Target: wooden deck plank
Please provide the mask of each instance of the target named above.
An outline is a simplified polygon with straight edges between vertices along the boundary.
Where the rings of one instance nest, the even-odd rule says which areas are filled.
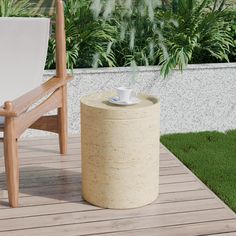
[[[215,221],[233,219],[228,214],[227,209],[216,209],[212,210],[198,211],[190,212],[173,214],[159,215],[131,218],[124,218],[113,220],[111,220],[114,216],[110,214],[106,216],[108,220],[104,220],[98,221],[95,215],[93,214],[94,217],[92,222],[88,222],[89,211],[85,214],[84,218],[81,218],[81,213],[76,215],[71,214],[64,218],[65,215],[59,216],[55,215],[50,217],[54,220],[54,227],[48,225],[46,220],[44,224],[40,229],[38,227],[34,227],[16,231],[11,229],[10,231],[1,231],[7,236],[12,235],[16,235],[17,231],[17,236],[34,235],[65,235],[69,236],[74,235],[84,235],[104,233],[108,232],[121,231],[154,227],[165,227],[169,226],[178,225],[189,224],[197,222],[199,223],[207,221]],[[38,219],[30,220],[27,218],[28,227],[40,221]],[[101,210],[95,213],[99,219],[99,215],[98,213],[102,214],[103,210]],[[15,227],[15,225],[11,225],[11,227]],[[75,223],[77,222],[84,222],[82,223]]]
[[[57,184],[58,185],[51,183],[53,184],[48,185],[43,183],[41,185],[37,186],[22,187],[19,195],[22,197],[33,195],[38,195],[42,196],[46,193],[52,193],[56,194],[69,192],[73,191],[77,191],[81,192],[81,184],[76,181],[71,183],[66,181],[64,181]],[[195,181],[196,182],[191,182],[191,184],[188,182],[184,183],[180,183],[166,184],[160,185],[160,194],[165,193],[178,192],[182,192],[196,190],[200,190],[204,189],[199,183]],[[7,198],[7,192],[5,191],[1,191],[0,194],[1,198]]]
[[[228,208],[230,207],[226,205],[222,200],[218,198],[216,194],[207,187],[200,179],[196,176],[184,165],[183,164],[180,160],[175,157],[174,154],[169,151],[166,147],[162,146],[162,148],[166,150],[166,151],[170,153],[169,154],[170,158],[174,158],[175,159],[181,164],[182,164],[182,168],[186,170],[189,175],[193,176],[199,183],[203,188],[204,188],[210,193],[217,198],[218,201],[223,205],[224,205],[225,208],[229,210],[228,211],[234,214],[235,216],[236,214],[231,210],[233,209]]]
[[[52,149],[43,149],[43,147],[39,148],[34,148],[34,150],[32,150],[25,152],[19,152],[20,161],[29,162],[32,160],[34,160],[37,158],[39,158],[43,160],[49,160],[47,161],[53,160],[57,161],[59,158],[59,160],[68,159],[68,156],[74,158],[78,158],[76,159],[81,160],[80,155],[80,148],[70,148],[70,145],[69,147],[68,154],[63,156],[64,155],[60,155],[58,148]],[[171,161],[176,162],[176,160],[171,157],[170,156],[168,153],[163,153],[160,157],[161,160],[164,161]],[[0,148],[0,158],[2,157],[0,160],[2,164],[3,160],[3,153],[2,148]]]
[[[236,230],[233,232],[226,233],[228,232],[217,234],[219,233],[215,234],[206,234],[203,236],[236,236]]]
[[[19,207],[39,206],[44,205],[61,204],[69,202],[79,202],[83,201],[81,195],[81,193],[76,191],[75,191],[67,193],[51,194],[46,193],[42,196],[28,196],[22,197],[20,198],[21,206]],[[160,194],[160,195],[157,200],[158,203],[179,202],[192,201],[204,199],[215,199],[208,191],[204,190],[199,190],[195,191],[175,192],[170,193],[166,193]],[[0,208],[8,209],[8,205],[0,205]],[[6,203],[7,199],[6,198],[2,198],[1,197],[2,201]]]
[[[29,158],[21,158],[19,163],[20,167],[27,167],[36,165],[39,166],[44,166],[45,163],[48,164],[58,163],[71,162],[71,163],[76,161],[77,162],[79,167],[81,166],[80,160],[78,157],[79,154],[74,154],[70,155],[69,153],[66,158],[64,157],[58,156],[46,157],[48,156]],[[181,164],[175,160],[164,160],[160,162],[160,167],[174,167],[181,166]],[[1,168],[5,167],[4,166],[4,160],[0,160],[0,171],[5,170]]]
[[[120,210],[102,209],[86,203],[81,197],[80,138],[73,137],[69,139],[69,154],[61,157],[58,152],[58,141],[54,138],[46,138],[21,141],[19,146],[20,166],[20,203],[21,207],[17,209],[10,209],[7,205],[7,193],[6,189],[4,163],[3,158],[0,159],[0,235],[60,235],[105,235],[115,236],[164,235],[191,235],[233,235],[236,230],[236,215],[179,161],[167,149],[161,145],[160,168],[160,196],[154,203],[141,208],[126,210]],[[3,157],[1,145],[0,147],[0,156]]]
[[[133,236],[147,236],[145,235],[152,236],[191,236],[200,236],[198,235],[205,236],[224,236],[235,236],[236,228],[236,220],[234,219],[232,220],[222,220],[210,222],[209,221],[201,223],[188,224],[176,226],[163,227],[157,228],[157,227],[145,229],[119,232],[104,234],[100,234],[100,236],[128,236],[126,235]],[[222,232],[220,233],[218,235],[218,232]],[[233,232],[230,231],[235,231]]]
[[[37,178],[39,183],[41,183],[41,179],[39,179],[39,177],[46,178],[44,177],[52,178],[61,176],[65,176],[67,177],[73,175],[80,176],[81,170],[81,169],[82,168],[71,165],[72,164],[68,165],[66,163],[57,163],[57,168],[48,168],[48,166],[37,166],[37,165],[29,167],[21,167],[20,170],[20,174],[21,182],[26,179],[32,179]],[[185,174],[188,174],[186,170],[184,170],[180,167],[162,167],[164,168],[160,168],[160,176],[177,176]],[[3,182],[5,178],[5,171],[3,170],[1,171],[0,172],[0,178]]]
[[[104,210],[99,208],[96,208],[88,204],[80,203],[66,203],[62,205],[57,206],[57,205],[39,207],[23,208],[17,210],[19,211],[10,211],[4,210],[0,219],[0,232],[4,231],[13,230],[41,227],[54,226],[64,224],[75,224],[88,223],[98,221],[110,221],[114,220],[127,219],[129,218],[133,220],[140,217],[145,217],[161,215],[174,214],[179,214],[183,212],[190,212],[190,214],[194,211],[202,211],[218,209],[221,214],[224,214],[224,209],[222,209],[218,202],[210,200],[204,200],[182,203],[184,202],[175,203],[155,204],[146,206],[145,211],[141,208],[129,210],[124,210],[120,211],[107,209]],[[225,214],[224,217],[228,217]]]
[[[108,215],[110,214],[114,216],[123,217],[125,218],[130,215],[135,217],[147,215],[158,215],[174,213],[186,212],[215,209],[222,209],[222,205],[215,199],[204,199],[191,201],[167,202],[162,203],[156,200],[153,204],[150,204],[144,207],[135,209],[125,210],[120,211],[107,209],[104,210],[100,208],[87,203],[83,201],[77,202],[66,202],[63,204],[56,204],[28,207],[22,207],[18,209],[6,209],[2,211],[0,216],[0,220],[26,217],[39,216],[58,214],[74,213],[87,211],[91,211],[91,217],[98,210],[102,210],[102,214]],[[0,226],[0,231],[2,228]],[[1,220],[0,223],[1,226]]]
[[[59,154],[58,147],[60,145],[56,144],[51,145],[49,144],[43,144],[39,146],[29,146],[20,144],[19,147],[20,148],[19,153],[22,155],[27,156],[28,153],[35,155],[40,155],[41,151],[43,153],[48,152],[46,153],[50,153],[50,152]],[[80,145],[76,143],[69,143],[68,148],[69,146],[69,151],[73,151],[76,150],[80,151]],[[165,155],[165,153],[167,157],[169,156],[165,149],[162,149],[162,145],[160,149],[161,150],[161,154]]]
[[[62,173],[59,172],[58,175],[54,176],[44,176],[40,171],[38,175],[33,175],[29,174],[25,175],[21,174],[21,179],[20,184],[21,188],[28,187],[36,187],[44,185],[50,186],[51,185],[57,185],[61,183],[72,183],[79,183],[81,182],[80,173],[78,172],[75,173],[71,171],[72,172],[68,172],[66,176]],[[191,175],[187,174],[181,174],[179,175],[171,175],[163,176],[160,180],[160,185],[178,183],[187,183],[196,182],[196,180]],[[6,187],[6,179],[5,174],[0,175],[0,187],[2,188]],[[38,178],[40,178],[40,182],[39,183]]]

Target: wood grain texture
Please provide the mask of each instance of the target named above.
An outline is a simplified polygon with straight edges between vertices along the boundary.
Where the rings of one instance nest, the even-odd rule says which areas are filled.
[[[67,77],[62,79],[57,77],[56,76],[50,79],[37,88],[32,90],[18,98],[12,101],[12,105],[13,107],[11,111],[7,110],[4,108],[0,108],[0,116],[4,116],[8,117],[11,116],[18,116],[26,111],[29,107],[40,99],[51,93],[52,93],[73,79],[74,78],[68,75]]]
[[[68,82],[72,80],[72,77],[68,75],[66,78],[54,77],[50,79],[43,84],[39,87],[31,91],[30,91],[17,99],[12,101],[13,106],[16,116],[18,116],[26,111],[29,107],[40,99],[51,93],[52,93],[64,85]]]
[[[19,183],[19,165],[18,156],[17,141],[25,130],[30,127],[36,129],[49,131],[58,133],[59,137],[60,153],[64,155],[67,151],[67,141],[68,137],[67,130],[67,82],[71,80],[71,76],[67,75],[66,66],[66,43],[64,25],[64,14],[63,3],[61,0],[57,0],[56,29],[56,66],[57,76],[50,79],[37,88],[34,89],[14,100],[5,102],[4,107],[0,107],[0,116],[5,116],[5,123],[0,127],[0,131],[4,133],[4,137],[0,138],[0,142],[4,142],[4,149],[5,165],[7,177],[7,184],[10,207],[18,207]],[[58,110],[57,116],[48,118],[43,116],[54,109]],[[31,106],[37,102],[39,102],[46,97],[46,99],[34,108],[30,110]]]
[[[62,100],[60,92],[57,90],[47,99],[42,103],[32,110],[24,113],[19,116],[20,117],[15,118],[15,120],[16,126],[15,124],[16,130],[17,138],[21,138],[20,137],[24,131],[38,120],[43,115],[55,109],[56,108],[61,106],[61,100]],[[40,128],[42,127],[37,127]]]
[[[65,29],[64,16],[63,1],[59,0],[57,0],[57,4],[56,7],[57,11],[56,22],[57,27],[56,28],[56,66],[57,64],[56,71],[57,75],[59,78],[66,79],[66,46]],[[67,89],[66,84],[59,89],[59,90],[62,97],[62,103],[61,105],[58,109],[58,131],[59,137],[60,153],[62,154],[66,154],[68,149],[68,134],[67,105],[67,99],[66,101],[67,93]]]
[[[15,126],[15,118],[11,117],[6,117],[5,121],[4,134],[4,157],[5,163],[6,177],[8,192],[9,205],[13,207],[17,207],[18,205],[19,191],[19,162],[18,157],[17,142]],[[13,103],[7,102],[5,104],[6,110],[11,110],[13,109],[12,104]]]
[[[57,133],[58,131],[58,119],[56,115],[53,115],[49,116],[45,116],[41,117],[29,127],[32,129],[37,129],[41,130],[46,131]]]
[[[83,200],[81,194],[80,137],[71,137],[69,141],[69,154],[64,158],[59,156],[58,151],[54,152],[57,138],[28,140],[19,141],[20,173],[20,189],[19,198],[21,207],[12,209],[7,206],[7,195],[3,163],[3,146],[0,145],[0,196],[0,236],[43,235],[76,236],[80,235],[137,236],[149,235],[154,236],[173,236],[220,235],[233,236],[236,230],[236,215],[168,151],[161,145],[160,163],[162,175],[160,177],[160,196],[151,204],[144,207],[128,210],[119,210],[103,209],[89,204]],[[40,164],[40,159],[43,152],[45,154]],[[45,144],[46,150],[42,149]]]
[[[11,117],[12,116],[16,116],[16,112],[12,111],[9,111],[5,109],[2,107],[0,107],[0,116]]]

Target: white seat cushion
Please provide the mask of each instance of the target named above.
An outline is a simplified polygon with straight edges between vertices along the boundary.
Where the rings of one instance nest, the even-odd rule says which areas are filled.
[[[48,45],[50,24],[50,20],[47,18],[32,18],[10,17],[0,17],[0,107],[6,101],[10,101],[22,95],[41,84],[46,60]]]

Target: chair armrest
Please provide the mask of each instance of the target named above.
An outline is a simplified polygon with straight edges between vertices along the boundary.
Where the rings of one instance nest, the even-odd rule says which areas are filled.
[[[0,116],[8,117],[11,116],[16,116],[17,114],[15,112],[6,110],[2,107],[0,107]]]
[[[73,77],[68,75],[65,79],[57,78],[58,77],[53,77],[44,83],[40,86],[30,91],[16,99],[12,101],[12,105],[13,109],[11,111],[7,110],[2,107],[0,107],[0,116],[18,116],[22,113],[26,111],[29,107],[40,99],[51,93],[52,93],[65,84],[73,79]]]

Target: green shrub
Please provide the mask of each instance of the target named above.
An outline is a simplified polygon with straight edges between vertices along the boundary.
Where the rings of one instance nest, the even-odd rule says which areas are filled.
[[[14,0],[0,0],[0,17],[5,17],[24,16],[30,16],[34,14],[35,14],[35,12],[33,8],[33,5],[30,0],[20,0],[22,1]]]
[[[228,21],[233,13],[223,8],[223,5],[214,5],[211,0],[203,0],[199,1],[189,0],[173,0],[167,10],[178,23],[178,27],[167,27],[165,31],[168,35],[164,35],[165,39],[165,43],[168,49],[169,57],[161,61],[163,75],[167,75],[170,71],[178,66],[181,70],[189,63],[197,63],[210,62],[215,60],[218,61],[229,61],[228,55],[230,54],[230,49],[233,44],[233,40],[229,30],[229,23]]]
[[[80,0],[67,0],[65,3],[65,20],[67,51],[67,64],[69,68],[81,67],[145,65],[161,65],[161,72],[166,77],[174,68],[184,69],[188,63],[205,63],[231,61],[236,61],[236,9],[224,7],[230,2],[223,0],[164,0],[160,1],[152,0]],[[35,15],[35,10],[29,0],[0,0],[0,16],[30,16]],[[55,69],[55,39],[51,38],[49,44],[49,48],[46,69]],[[53,26],[53,32],[55,32],[55,26]]]
[[[118,66],[126,66],[134,63],[137,65],[161,65],[161,72],[166,77],[171,71],[177,67],[182,70],[185,68],[188,63],[193,63],[218,62],[229,61],[229,55],[231,55],[234,46],[232,34],[233,26],[230,30],[230,25],[234,25],[229,20],[235,12],[224,8],[225,0],[213,0],[182,0],[162,1],[161,5],[155,4],[157,1],[134,0],[130,1],[124,0],[120,0],[115,9],[111,18],[119,33],[116,43],[113,46],[116,62]]]
[[[160,56],[164,54],[166,50],[163,44],[162,26],[165,22],[165,19],[161,19],[156,17],[155,13],[160,6],[152,1],[136,0],[132,1],[132,5],[128,5],[131,1],[122,0],[116,7],[112,20],[116,27],[119,33],[116,43],[113,45],[115,57],[118,66],[128,66],[135,62],[138,66],[145,65],[153,65],[158,64]]]
[[[234,11],[231,18],[229,18],[229,26],[228,26],[230,34],[233,39],[233,44],[230,48],[229,60],[232,62],[236,62],[236,11]]]
[[[114,66],[115,61],[113,55],[112,50],[108,50],[109,45],[115,41],[116,36],[116,28],[111,25],[106,21],[99,17],[94,19],[92,11],[90,10],[91,4],[91,0],[67,0],[65,3],[65,26],[66,32],[67,54],[67,64],[69,68],[81,67],[102,66]],[[50,39],[47,63],[47,68],[55,68],[55,39]]]
[[[162,65],[161,72],[166,77],[171,71],[177,67],[182,70],[189,63],[201,63],[208,62],[229,61],[228,55],[232,52],[233,40],[229,27],[230,23],[228,19],[231,19],[233,12],[223,8],[224,2],[215,1],[215,5],[211,0],[203,0],[199,1],[189,0],[173,0],[171,1],[163,1],[162,6],[151,6],[154,13],[150,14],[150,8],[146,0],[141,6],[134,1],[135,5],[133,11],[131,11],[129,18],[125,20],[128,24],[124,39],[119,40],[116,46],[115,51],[116,60],[120,66],[129,65],[134,60],[137,65]],[[135,29],[135,42],[132,49],[129,42],[131,37],[132,29]],[[123,22],[119,17],[124,15],[122,7],[117,14],[117,22]]]

